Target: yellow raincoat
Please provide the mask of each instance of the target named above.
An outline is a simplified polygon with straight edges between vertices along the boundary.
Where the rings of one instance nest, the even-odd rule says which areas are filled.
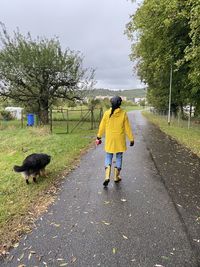
[[[126,134],[129,140],[130,141],[134,141],[134,137],[131,128],[128,118],[127,113],[123,110],[119,108],[117,108],[114,112],[110,118],[111,110],[111,108],[105,112],[102,119],[100,124],[99,129],[97,136],[97,137],[101,138],[105,133],[105,151],[109,153],[115,153],[122,152],[126,151],[127,147],[126,146]]]

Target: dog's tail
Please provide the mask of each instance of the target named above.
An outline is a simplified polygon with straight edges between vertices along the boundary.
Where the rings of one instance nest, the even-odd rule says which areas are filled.
[[[20,166],[15,165],[13,168],[15,172],[22,172],[26,170],[25,166],[24,165]]]

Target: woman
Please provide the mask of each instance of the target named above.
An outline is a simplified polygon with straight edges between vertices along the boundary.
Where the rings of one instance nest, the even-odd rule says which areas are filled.
[[[101,139],[104,133],[105,135],[105,149],[106,153],[105,158],[105,179],[103,185],[106,187],[110,181],[111,167],[112,163],[113,155],[116,154],[116,165],[114,168],[114,181],[117,182],[121,181],[120,173],[122,166],[122,160],[123,152],[125,152],[127,148],[126,145],[126,135],[130,141],[130,146],[134,146],[134,138],[128,118],[126,112],[120,108],[122,100],[120,96],[115,96],[110,100],[111,104],[111,108],[105,112],[102,119],[100,124],[99,129],[97,136],[96,143],[98,146],[101,142]]]

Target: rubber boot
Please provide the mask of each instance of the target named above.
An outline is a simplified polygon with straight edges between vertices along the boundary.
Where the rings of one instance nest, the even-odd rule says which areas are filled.
[[[121,181],[120,172],[120,168],[119,170],[116,166],[114,169],[114,180],[116,183],[120,181]]]
[[[110,181],[111,167],[111,165],[110,165],[106,167],[105,170],[105,179],[103,185],[106,187]]]

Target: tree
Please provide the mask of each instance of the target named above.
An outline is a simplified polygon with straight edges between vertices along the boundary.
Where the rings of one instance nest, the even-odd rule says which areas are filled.
[[[143,3],[137,11],[136,14],[131,17],[131,21],[127,24],[126,31],[127,35],[133,42],[132,46],[131,57],[132,60],[137,60],[138,64],[138,74],[143,82],[147,84],[149,88],[147,97],[149,102],[153,103],[158,108],[163,110],[167,109],[169,85],[169,77],[171,66],[173,67],[173,80],[172,103],[173,110],[176,114],[177,109],[187,103],[188,99],[190,96],[190,83],[188,79],[189,65],[186,61],[183,61],[185,54],[185,50],[191,40],[189,35],[190,29],[187,16],[185,14],[187,6],[187,0],[144,0]],[[179,64],[181,62],[184,64]]]
[[[190,88],[191,86],[190,95],[190,103],[188,104],[191,104],[195,106],[195,115],[196,115],[200,114],[200,30],[199,32],[200,26],[200,16],[199,18],[200,10],[200,1],[198,0],[189,0],[187,3],[187,10],[186,15],[189,21],[191,42],[187,47],[185,50],[185,61],[189,64],[190,68],[189,72]]]
[[[82,65],[82,56],[77,52],[72,51],[69,49],[62,51],[60,43],[58,39],[54,39],[38,38],[35,40],[31,37],[30,33],[26,36],[24,36],[17,31],[10,37],[4,25],[1,23],[0,42],[1,40],[0,59],[0,96],[16,100],[19,103],[31,110],[37,112],[40,120],[44,124],[48,124],[48,111],[57,99],[67,99],[72,100],[77,99],[81,99],[81,94],[93,86],[94,80],[94,71],[90,70],[84,69]]]

